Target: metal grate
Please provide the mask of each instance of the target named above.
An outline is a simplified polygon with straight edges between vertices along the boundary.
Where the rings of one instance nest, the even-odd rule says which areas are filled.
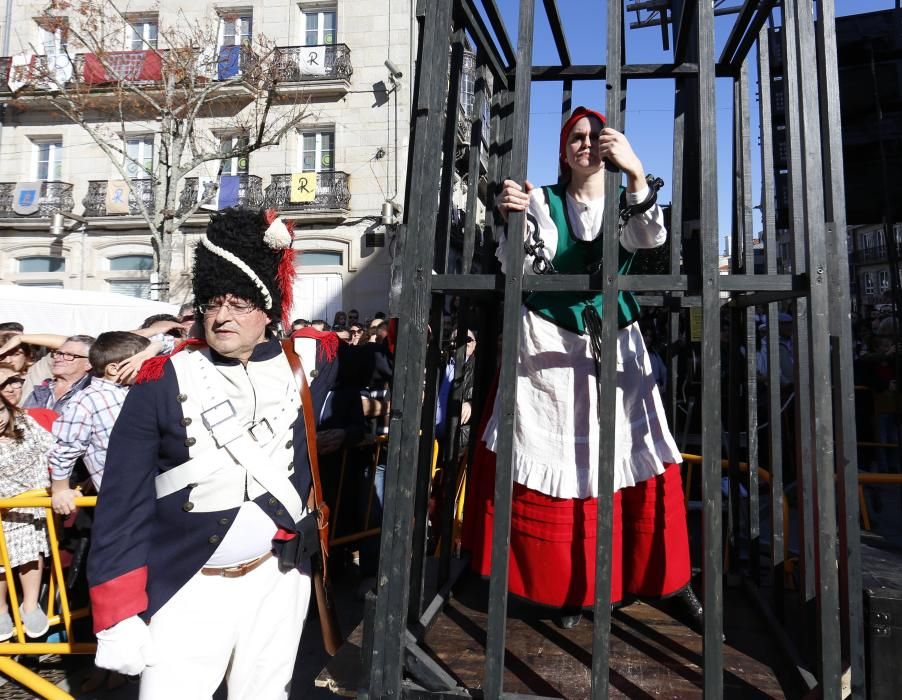
[[[715,54],[713,2],[662,0],[639,26],[660,26],[675,58],[669,65],[624,64],[624,3],[607,1],[606,65],[573,66],[555,0],[543,0],[545,15],[558,52],[558,66],[531,66],[536,9],[533,0],[520,1],[517,48],[512,46],[493,0],[437,0],[419,5],[418,73],[413,102],[406,199],[393,276],[392,309],[400,317],[387,465],[378,595],[367,616],[363,682],[370,699],[469,695],[420,648],[417,635],[431,625],[454,581],[448,551],[442,552],[438,596],[430,598],[425,587],[426,511],[439,349],[448,339],[441,322],[449,297],[457,297],[459,330],[474,321],[489,339],[501,331],[499,395],[516,402],[518,319],[523,292],[589,290],[604,292],[604,344],[614,344],[617,292],[627,289],[643,294],[644,303],[665,306],[675,341],[690,312],[700,312],[700,337],[694,348],[699,368],[703,578],[705,623],[702,659],[704,697],[721,698],[724,692],[723,625],[725,576],[741,582],[751,601],[760,607],[784,656],[797,668],[798,682],[825,698],[841,698],[843,669],[851,667],[852,698],[865,698],[851,342],[841,145],[838,132],[839,115],[833,0],[796,0],[749,2],[716,13],[736,15],[719,56]],[[531,86],[537,81],[560,83],[562,120],[570,114],[573,81],[605,79],[608,124],[623,131],[627,90],[632,80],[675,80],[673,182],[669,248],[652,253],[630,276],[617,275],[617,238],[606,236],[601,274],[546,277],[491,274],[491,260],[475,261],[478,197],[485,197],[487,223],[498,240],[502,229],[490,206],[503,178],[525,180]],[[482,697],[507,698],[503,687],[514,415],[504,410],[499,417],[492,568]],[[599,463],[598,549],[592,655],[591,698],[609,695],[610,557],[613,443],[602,440]],[[733,228],[729,269],[721,275],[718,237],[715,76],[733,80]],[[784,486],[795,478],[800,520],[799,591],[788,603],[783,591],[789,523],[784,520]],[[468,188],[461,264],[448,263],[455,167],[468,182],[477,182],[484,149],[489,156],[485,189]],[[777,316],[790,309],[795,341],[794,402],[785,421],[781,416]],[[751,212],[751,147],[761,147],[765,269],[756,273]],[[462,143],[456,129],[461,77],[466,45],[474,49],[477,80],[471,137]],[[784,151],[788,187],[786,235],[778,239],[775,191],[774,112],[786,125]],[[752,352],[738,352],[756,341],[755,306],[767,308],[768,386],[758,388]],[[760,464],[769,465],[771,517],[765,542],[758,511],[763,490],[757,475]],[[757,61],[760,133],[752,133],[749,66]],[[757,568],[742,559],[743,548],[767,555],[770,596]],[[485,385],[494,363],[494,343],[485,343],[477,374]],[[769,62],[779,56],[784,94],[775,106]],[[510,245],[506,270],[522,270],[523,247]],[[599,370],[599,382],[615,385],[613,352]],[[721,356],[721,318],[730,319],[730,351]],[[767,23],[781,24],[779,51],[771,51]],[[723,498],[721,456],[726,449],[730,488]],[[614,434],[614,410],[606,410],[601,434]],[[616,201],[618,177],[606,180],[606,201]],[[617,211],[609,206],[603,230],[615,230]],[[785,243],[789,258],[779,272],[776,250]],[[758,425],[758,396],[769,419],[766,429]],[[512,214],[508,227],[519,231],[523,214]],[[491,129],[480,116],[489,104]],[[755,436],[767,435],[766,451]]]

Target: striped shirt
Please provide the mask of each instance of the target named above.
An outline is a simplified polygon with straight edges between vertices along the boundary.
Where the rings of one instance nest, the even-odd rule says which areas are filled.
[[[73,398],[53,426],[54,445],[51,449],[48,458],[52,480],[68,480],[78,458],[83,457],[95,488],[99,490],[105,463],[109,438],[129,388],[101,378],[94,378],[91,384]]]

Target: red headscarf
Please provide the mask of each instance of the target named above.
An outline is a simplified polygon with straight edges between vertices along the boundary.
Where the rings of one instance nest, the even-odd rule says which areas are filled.
[[[597,118],[601,122],[603,129],[606,124],[606,118],[600,113],[596,111],[579,105],[572,113],[563,126],[560,133],[559,155],[561,172],[566,174],[570,168],[566,161],[566,145],[569,134],[573,127],[580,119],[590,116]]]

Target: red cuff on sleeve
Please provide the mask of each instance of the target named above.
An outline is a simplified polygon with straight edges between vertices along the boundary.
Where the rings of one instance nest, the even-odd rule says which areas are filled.
[[[273,538],[274,541],[288,541],[294,538],[297,533],[283,529],[284,528],[279,528],[276,534]]]
[[[106,629],[127,618],[145,611],[148,606],[148,598],[146,590],[147,578],[147,566],[128,572],[101,584],[91,587],[90,594],[95,634],[100,631]]]

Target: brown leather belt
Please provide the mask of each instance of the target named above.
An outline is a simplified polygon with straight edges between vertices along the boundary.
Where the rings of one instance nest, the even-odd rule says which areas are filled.
[[[227,578],[237,578],[243,576],[257,568],[266,561],[273,556],[272,550],[255,559],[236,566],[220,567],[202,567],[201,574],[209,576],[221,576]]]

